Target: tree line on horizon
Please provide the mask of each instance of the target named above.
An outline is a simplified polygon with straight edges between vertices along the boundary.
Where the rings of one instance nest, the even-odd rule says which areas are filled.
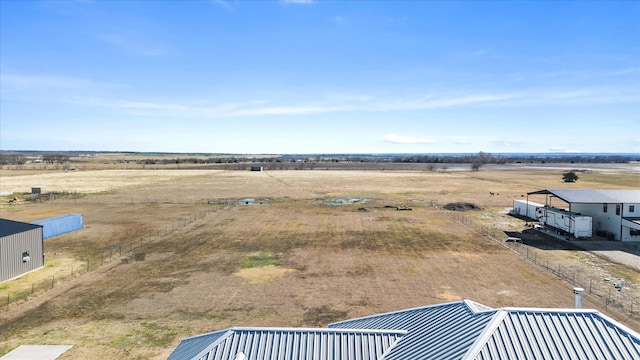
[[[192,163],[201,164],[274,163],[405,163],[432,164],[471,164],[471,168],[477,171],[485,164],[554,163],[578,163],[582,164],[597,163],[625,163],[640,161],[640,155],[604,154],[593,155],[589,154],[556,154],[550,155],[514,154],[510,155],[500,154],[496,155],[482,151],[475,154],[442,154],[382,155],[378,154],[338,155],[327,154],[319,155],[294,155],[290,154],[265,156],[237,155],[199,156],[192,154],[181,156],[177,154],[162,154],[157,157],[149,158],[149,154],[141,153],[146,158],[137,160],[125,159],[115,161],[126,163],[135,162],[143,165]],[[0,165],[21,165],[29,163],[60,164],[85,162],[83,160],[73,159],[74,154],[66,152],[39,152],[35,153],[5,152],[0,154]],[[130,157],[135,157],[136,153],[125,153]]]

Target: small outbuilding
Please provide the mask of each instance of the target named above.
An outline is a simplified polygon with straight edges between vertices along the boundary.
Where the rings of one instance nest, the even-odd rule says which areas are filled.
[[[43,226],[43,239],[46,239],[74,231],[83,229],[83,216],[80,214],[67,214],[34,222],[33,224]]]
[[[43,226],[34,224],[27,223],[4,219],[0,219],[0,282],[14,278],[44,266],[43,231]]]

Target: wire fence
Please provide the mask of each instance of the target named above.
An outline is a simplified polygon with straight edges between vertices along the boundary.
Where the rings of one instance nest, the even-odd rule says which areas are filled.
[[[593,276],[593,271],[583,264],[575,262],[571,263],[545,256],[544,252],[527,245],[515,242],[505,243],[505,234],[502,230],[483,225],[461,212],[445,210],[439,207],[437,200],[424,204],[435,208],[455,221],[468,227],[497,243],[552,274],[568,282],[576,287],[582,287],[591,298],[602,303],[605,308],[612,307],[618,308],[631,317],[636,318],[640,316],[640,302],[638,298],[638,290],[635,285],[616,279],[606,282],[600,277]],[[196,213],[157,230],[155,233],[138,237],[107,247],[91,247],[86,249],[84,254],[81,258],[82,264],[71,268],[63,275],[58,274],[33,283],[29,286],[16,290],[8,291],[5,299],[0,298],[0,311],[7,310],[59,285],[72,280],[88,272],[98,269],[102,266],[118,260],[123,261],[129,261],[129,255],[135,261],[144,260],[144,247],[159,238],[167,236],[227,206],[235,204],[235,200],[203,200],[202,202],[219,206]]]
[[[439,208],[437,202],[433,201],[430,205],[441,211],[447,216],[468,227],[517,254],[521,257],[576,287],[581,287],[590,298],[602,304],[605,308],[614,307],[622,311],[632,318],[640,318],[640,310],[639,291],[636,284],[632,284],[624,279],[604,278],[595,274],[592,267],[575,261],[555,259],[546,255],[543,251],[519,242],[505,242],[507,237],[502,230],[483,225],[461,212],[450,211]]]
[[[0,291],[6,290],[7,294],[0,297],[0,311],[6,311],[62,284],[66,283],[87,273],[98,269],[115,261],[129,261],[129,256],[135,261],[143,261],[145,256],[144,248],[154,240],[167,236],[196,221],[202,219],[224,208],[221,206],[201,211],[160,229],[155,233],[139,237],[106,247],[100,247],[94,246],[85,248],[80,258],[81,263],[71,267],[66,271],[56,268],[56,275],[17,287],[15,282],[11,284],[7,283],[0,287]]]

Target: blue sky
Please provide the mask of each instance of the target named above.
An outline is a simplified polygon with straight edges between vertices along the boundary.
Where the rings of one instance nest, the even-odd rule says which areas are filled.
[[[0,0],[0,150],[66,150],[234,153],[364,153],[521,152],[609,152],[640,153],[640,1],[537,1],[222,1],[32,1]]]

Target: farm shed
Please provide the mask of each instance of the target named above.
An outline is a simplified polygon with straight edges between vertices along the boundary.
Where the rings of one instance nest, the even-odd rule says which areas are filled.
[[[567,212],[577,215],[588,216],[592,218],[593,233],[604,236],[611,240],[622,241],[640,241],[640,190],[563,190],[543,190],[527,193],[527,200],[530,195],[546,195],[546,206],[552,206],[551,202],[555,199],[561,200],[564,204],[552,205],[555,207],[568,205]]]
[[[263,171],[263,167],[261,166],[251,166],[250,170],[256,172],[261,172]]]
[[[33,222],[33,224],[43,226],[43,239],[47,239],[51,237],[82,229],[83,227],[83,216],[79,214],[68,214],[60,216]]]
[[[595,310],[576,309],[503,308],[493,309],[469,300],[457,301],[375,315],[329,324],[328,329],[288,328],[231,328],[184,339],[169,357],[169,360],[186,359],[252,360],[263,359],[291,360],[295,359],[324,360],[359,359],[363,360],[454,359],[640,359],[640,334]]]
[[[5,219],[0,219],[0,282],[8,280],[22,275],[29,272],[44,266],[43,233],[43,226],[37,225]]]

